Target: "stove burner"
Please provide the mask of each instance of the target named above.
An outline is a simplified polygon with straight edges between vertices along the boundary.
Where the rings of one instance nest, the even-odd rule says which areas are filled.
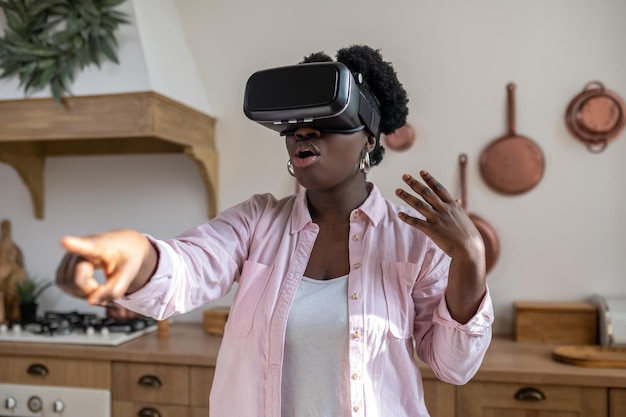
[[[120,319],[104,318],[92,313],[80,313],[76,311],[65,312],[52,311],[46,312],[43,317],[29,321],[20,323],[24,330],[37,334],[47,336],[64,335],[76,333],[85,334],[96,332],[102,332],[131,334],[145,329],[148,327],[156,324],[156,320],[148,317],[142,317],[130,319]]]

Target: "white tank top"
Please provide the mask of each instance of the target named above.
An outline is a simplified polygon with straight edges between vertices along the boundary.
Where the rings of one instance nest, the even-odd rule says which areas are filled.
[[[335,417],[344,415],[348,405],[343,402],[350,397],[349,392],[341,391],[350,385],[343,381],[348,379],[348,310],[347,289],[348,275],[330,280],[317,280],[303,277],[294,297],[287,322],[282,379],[282,417]]]

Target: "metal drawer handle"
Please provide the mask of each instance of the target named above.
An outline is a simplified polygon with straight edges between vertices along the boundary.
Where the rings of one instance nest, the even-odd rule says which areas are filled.
[[[541,401],[546,399],[545,394],[537,388],[529,387],[525,387],[520,389],[515,393],[514,398],[521,401]]]
[[[161,417],[160,413],[156,409],[148,407],[145,407],[140,410],[138,414],[138,417]]]
[[[35,363],[35,364],[30,365],[27,370],[27,373],[31,375],[38,376],[44,376],[48,375],[49,371],[45,365]]]
[[[151,375],[144,375],[139,379],[138,384],[144,387],[151,388],[157,388],[162,386],[162,384],[159,378],[155,376]]]

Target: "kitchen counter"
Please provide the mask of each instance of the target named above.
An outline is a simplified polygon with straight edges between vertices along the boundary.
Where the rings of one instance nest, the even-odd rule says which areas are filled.
[[[114,361],[199,366],[214,366],[221,341],[221,337],[208,335],[203,329],[201,323],[177,323],[169,326],[169,337],[159,338],[156,332],[135,339],[115,347],[88,345],[5,342],[0,342],[0,356],[9,355],[32,356],[79,359],[98,359]]]
[[[607,387],[626,388],[626,370],[622,368],[596,368],[572,365],[559,362],[552,359],[551,354],[556,345],[526,342],[517,342],[508,337],[495,337],[480,368],[473,381],[506,382],[529,384],[553,384],[584,387]]]
[[[206,334],[200,323],[175,323],[170,326],[168,338],[159,338],[155,332],[115,347],[5,342],[0,342],[0,357],[13,355],[79,359],[97,359],[141,363],[163,364],[214,367],[220,344],[222,338]],[[554,361],[551,357],[553,345],[523,342],[516,342],[508,337],[495,337],[481,367],[472,381],[506,382],[569,385],[574,386],[626,388],[626,370],[617,368],[596,368],[575,366]],[[435,379],[434,373],[424,364],[419,363],[425,379]]]
[[[157,410],[159,415],[209,417],[209,395],[214,375],[214,368],[222,337],[207,335],[201,323],[175,323],[170,325],[168,338],[159,338],[156,332],[138,338],[117,346],[72,345],[13,342],[0,342],[0,383],[91,388],[111,390],[112,417],[136,416],[147,410]],[[626,415],[626,371],[622,369],[581,367],[554,361],[551,356],[554,345],[525,342],[516,342],[509,337],[495,337],[479,370],[471,382],[461,386],[455,386],[439,381],[427,365],[420,363],[424,379],[424,395],[427,407],[433,417],[481,417],[487,415],[510,415],[513,409],[519,415],[535,415],[540,411],[550,415],[556,412],[579,417],[610,417]],[[46,374],[30,372],[32,366],[47,368]],[[160,388],[156,391],[153,384],[147,384],[143,380],[158,380]],[[518,397],[530,393],[533,398]]]

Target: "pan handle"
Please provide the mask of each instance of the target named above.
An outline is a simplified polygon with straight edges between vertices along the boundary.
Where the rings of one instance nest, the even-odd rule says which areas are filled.
[[[508,128],[510,136],[515,136],[516,134],[515,106],[515,91],[516,85],[512,82],[507,85],[507,99],[508,121]]]
[[[602,82],[596,80],[594,81],[588,82],[585,86],[583,90],[585,91],[593,89],[600,89],[602,94],[604,94],[605,88]]]
[[[606,148],[608,144],[608,140],[605,138],[602,139],[597,141],[592,141],[597,143],[598,141],[599,145],[597,145],[591,141],[586,141],[585,144],[590,152],[595,153],[599,153],[603,152]]]
[[[459,161],[461,176],[461,201],[463,209],[467,212],[466,181],[466,176],[467,154],[463,153],[459,155]]]

